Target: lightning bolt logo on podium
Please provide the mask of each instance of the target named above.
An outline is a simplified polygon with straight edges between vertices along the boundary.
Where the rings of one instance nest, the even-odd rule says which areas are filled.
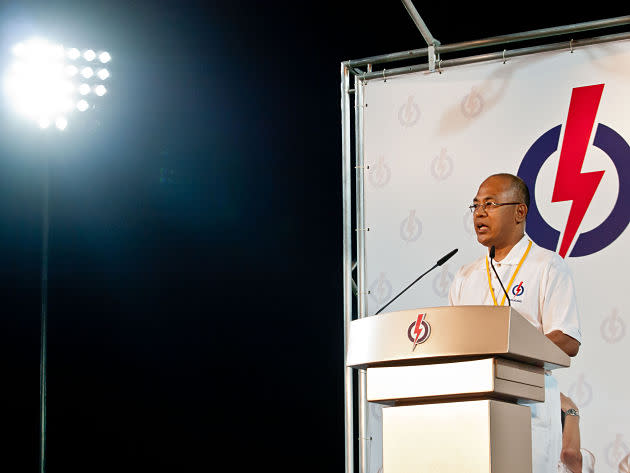
[[[421,335],[422,335],[424,331],[423,323],[426,313],[422,313],[418,315],[418,316],[414,329],[415,338],[413,347],[412,351],[416,349],[415,348]]]

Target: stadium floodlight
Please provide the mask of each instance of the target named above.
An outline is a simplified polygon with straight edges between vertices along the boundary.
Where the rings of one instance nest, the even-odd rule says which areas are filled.
[[[64,130],[65,130],[68,124],[67,119],[64,117],[59,117],[55,120],[55,124],[58,129],[63,131]]]
[[[108,70],[103,68],[104,69],[100,69],[97,73],[97,76],[102,80],[106,80],[110,75],[110,74]]]
[[[85,112],[91,107],[85,99],[77,100],[76,94],[84,96],[93,90],[96,96],[103,96],[108,90],[99,82],[107,79],[111,73],[101,67],[95,77],[94,69],[88,66],[97,58],[96,51],[89,49],[82,54],[77,48],[65,48],[60,44],[49,42],[40,38],[34,38],[15,44],[12,48],[13,63],[7,68],[7,74],[4,80],[4,90],[9,102],[18,113],[37,124],[43,130],[50,128],[53,122],[58,131],[66,130],[69,124],[68,118],[74,111]],[[46,171],[44,181],[42,225],[41,317],[40,370],[40,438],[39,469],[40,473],[45,473],[47,444],[46,434],[47,334],[48,250],[49,218],[49,178],[48,163],[46,160]],[[112,60],[108,52],[101,52],[98,56],[100,63],[104,64]]]
[[[15,56],[20,57],[24,55],[26,51],[26,47],[24,43],[19,43],[15,45],[14,45],[12,49],[12,52]]]
[[[77,109],[82,112],[86,111],[89,107],[89,105],[87,101],[82,99],[83,100],[79,100],[77,104]]]
[[[67,55],[71,60],[75,60],[79,58],[81,55],[80,51],[76,48],[71,48],[67,50]]]
[[[94,89],[95,94],[100,97],[106,94],[107,90],[102,84],[98,84]]]
[[[73,111],[87,111],[90,107],[85,100],[78,105],[79,98],[93,91],[99,97],[105,96],[107,89],[100,83],[110,77],[110,70],[91,66],[97,58],[103,64],[112,60],[108,52],[97,53],[92,49],[87,49],[82,52],[77,48],[65,48],[60,44],[50,42],[41,38],[33,38],[15,44],[11,49],[13,60],[4,81],[4,88],[9,101],[18,113],[38,124],[41,129],[48,129],[53,122],[57,130],[65,130],[68,126]]]
[[[94,71],[93,70],[91,67],[86,67],[81,70],[81,74],[84,78],[88,79],[92,77],[94,75]]]

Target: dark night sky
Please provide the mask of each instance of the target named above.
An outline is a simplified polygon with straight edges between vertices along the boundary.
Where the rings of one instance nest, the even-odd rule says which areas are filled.
[[[39,351],[42,185],[46,159],[50,167],[50,212],[48,438],[48,472],[119,471],[210,471],[226,462],[228,470],[334,471],[343,469],[343,345],[341,271],[341,165],[339,63],[345,60],[423,47],[424,43],[400,1],[360,5],[355,2],[48,1],[3,2],[0,18],[2,50],[33,32],[72,45],[107,49],[112,53],[110,92],[83,122],[72,122],[65,133],[43,132],[13,117],[3,102],[0,127],[0,283],[3,353],[2,422],[4,437],[0,467],[3,471],[30,472],[37,469],[39,398]],[[507,10],[501,19],[479,4],[455,8],[438,2],[417,7],[436,38],[447,43],[623,15],[621,7],[549,12],[548,7]]]

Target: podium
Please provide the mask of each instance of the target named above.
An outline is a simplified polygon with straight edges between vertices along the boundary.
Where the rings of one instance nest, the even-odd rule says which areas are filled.
[[[382,314],[351,321],[345,365],[367,371],[367,401],[386,405],[383,409],[383,473],[532,473],[531,426],[530,408],[518,402],[544,402],[544,371],[570,366],[570,358],[515,310],[509,307],[479,306],[459,306],[416,309]]]

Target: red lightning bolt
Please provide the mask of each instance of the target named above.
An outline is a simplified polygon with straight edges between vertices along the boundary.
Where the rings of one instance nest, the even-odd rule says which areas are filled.
[[[604,84],[573,88],[564,136],[552,198],[552,202],[573,201],[559,250],[560,257],[565,257],[604,174],[604,171],[581,173],[586,152],[603,90]]]
[[[520,293],[522,287],[523,281],[521,281],[518,286],[514,289],[514,294],[517,295]]]
[[[414,334],[416,335],[412,351],[415,350],[418,340],[423,332],[424,328],[422,324],[424,318],[426,314],[422,313],[420,315],[419,313],[414,329]]]

